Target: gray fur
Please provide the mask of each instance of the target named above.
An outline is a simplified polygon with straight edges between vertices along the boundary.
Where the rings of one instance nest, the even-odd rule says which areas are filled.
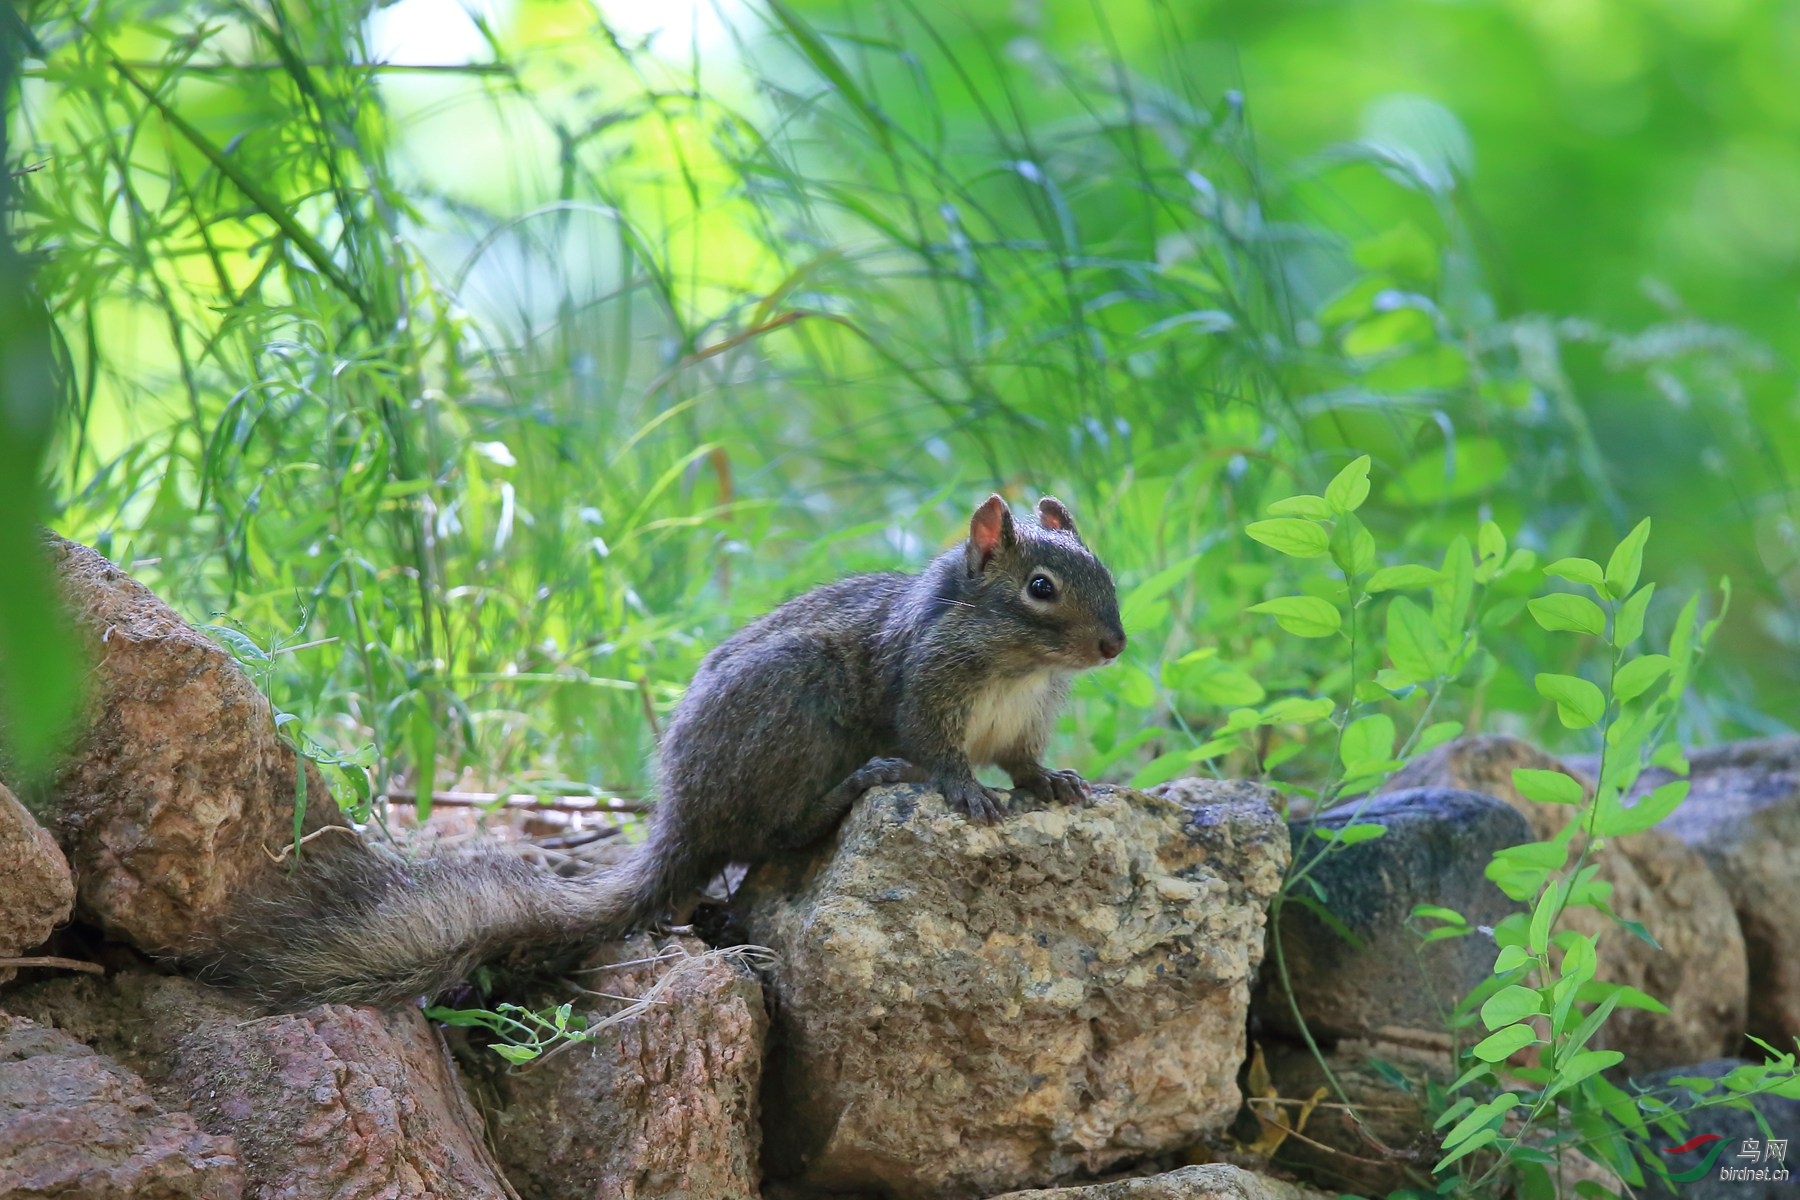
[[[439,991],[484,962],[515,949],[571,947],[611,939],[650,919],[731,862],[751,862],[816,841],[832,829],[862,790],[902,779],[928,782],[974,820],[999,820],[1003,797],[975,780],[974,766],[997,764],[1020,786],[1059,801],[1079,798],[1086,786],[1074,772],[1047,770],[1039,760],[1072,673],[1110,660],[1125,644],[1111,575],[1080,540],[1067,509],[1049,498],[1039,504],[1040,524],[1016,524],[997,495],[976,510],[968,543],[936,558],[921,574],[878,573],[832,582],[793,599],[721,643],[705,658],[664,732],[660,749],[660,796],[647,840],[626,863],[590,880],[564,880],[503,853],[440,857],[409,865],[359,852],[311,855],[292,896],[253,902],[214,965],[215,977],[248,985],[274,999],[390,1002]],[[1027,586],[1039,571],[1059,585],[1053,603],[1028,596]]]

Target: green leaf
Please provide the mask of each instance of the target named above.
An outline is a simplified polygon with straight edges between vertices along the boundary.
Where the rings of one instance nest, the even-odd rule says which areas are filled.
[[[1384,490],[1391,499],[1403,505],[1426,507],[1475,496],[1503,481],[1509,466],[1505,450],[1496,439],[1485,437],[1459,438],[1447,447],[1445,455],[1430,454],[1417,459],[1399,473]]]
[[[1337,607],[1322,599],[1310,596],[1289,596],[1262,602],[1249,607],[1248,612],[1272,614],[1284,630],[1297,636],[1309,638],[1326,637],[1336,633],[1341,627],[1342,617]]]
[[[1648,654],[1632,660],[1619,669],[1613,681],[1613,691],[1619,702],[1627,702],[1644,693],[1674,666],[1673,660],[1662,654]]]
[[[1527,945],[1534,956],[1541,956],[1547,948],[1552,923],[1558,914],[1562,904],[1563,888],[1561,882],[1553,882],[1539,896],[1533,909]]]
[[[1615,618],[1614,633],[1614,645],[1621,649],[1628,647],[1642,635],[1646,611],[1655,589],[1656,584],[1650,583],[1636,591],[1619,609]]]
[[[1396,671],[1408,682],[1425,682],[1443,673],[1448,653],[1443,640],[1431,618],[1422,608],[1404,596],[1396,596],[1389,603],[1387,613],[1387,649]]]
[[[1519,1024],[1506,1027],[1490,1035],[1475,1046],[1472,1052],[1477,1059],[1490,1063],[1503,1061],[1519,1050],[1540,1040],[1529,1025]]]
[[[1603,836],[1617,836],[1644,831],[1658,824],[1672,813],[1687,796],[1690,786],[1689,780],[1681,779],[1662,784],[1629,808],[1617,807],[1596,822],[1596,831]]]
[[[1543,998],[1537,990],[1514,984],[1501,988],[1483,1004],[1480,1011],[1482,1020],[1486,1028],[1491,1031],[1518,1023],[1528,1017],[1540,1014],[1543,1010]]]
[[[1134,665],[1128,665],[1114,676],[1114,692],[1122,703],[1135,708],[1148,708],[1154,705],[1157,697],[1155,681],[1145,670]]]
[[[1354,772],[1365,765],[1387,762],[1392,756],[1396,728],[1388,715],[1378,713],[1355,721],[1345,728],[1341,741],[1340,751],[1341,759],[1346,769]]]
[[[1176,778],[1188,770],[1192,762],[1187,751],[1174,751],[1157,756],[1131,776],[1130,787],[1140,790]]]
[[[1409,915],[1411,918],[1439,920],[1456,924],[1467,924],[1466,918],[1455,910],[1443,906],[1427,904],[1420,904],[1413,907]]]
[[[1121,604],[1121,619],[1123,624],[1134,629],[1142,627],[1144,615],[1156,601],[1192,575],[1199,556],[1191,556],[1160,570],[1131,589],[1125,596]]]
[[[1457,1120],[1475,1107],[1475,1101],[1469,1097],[1463,1097],[1443,1112],[1433,1123],[1433,1129],[1441,1128]]]
[[[1616,993],[1602,1000],[1585,1018],[1559,1050],[1559,1058],[1566,1060],[1580,1050],[1593,1035],[1604,1023],[1620,1001],[1620,995]]]
[[[1604,714],[1606,706],[1604,696],[1594,684],[1578,677],[1558,674],[1540,673],[1535,678],[1536,691],[1556,704],[1559,718],[1564,726],[1571,729],[1587,728],[1597,723]]]
[[[1589,980],[1581,985],[1576,994],[1577,1001],[1583,1003],[1598,1003],[1612,996],[1617,996],[1616,1004],[1620,1007],[1635,1008],[1659,1014],[1666,1014],[1669,1010],[1665,1004],[1636,987],[1597,980]]]
[[[1599,636],[1605,633],[1605,615],[1598,605],[1584,597],[1569,593],[1554,593],[1529,600],[1528,608],[1540,626],[1548,631],[1567,631]]]
[[[1476,1107],[1446,1134],[1442,1144],[1447,1149],[1464,1142],[1499,1118],[1503,1117],[1518,1105],[1518,1094],[1506,1092],[1483,1104]]]
[[[1482,561],[1497,563],[1505,558],[1507,543],[1506,535],[1494,521],[1488,520],[1482,522],[1478,529],[1477,540],[1477,554]]]
[[[1432,1169],[1434,1175],[1440,1173],[1449,1165],[1496,1140],[1498,1136],[1497,1130],[1489,1128],[1480,1131],[1462,1143],[1436,1163]]]
[[[1430,587],[1442,582],[1445,577],[1441,571],[1420,565],[1407,564],[1382,568],[1374,572],[1365,585],[1365,590],[1372,594],[1384,591]]]
[[[1519,945],[1502,947],[1496,957],[1493,973],[1501,976],[1536,959],[1525,946]]]
[[[1358,823],[1347,825],[1335,830],[1328,827],[1313,826],[1313,831],[1316,835],[1328,841],[1333,841],[1342,846],[1351,846],[1378,839],[1387,833],[1386,827],[1375,823]]]
[[[1344,513],[1337,521],[1328,545],[1334,561],[1348,576],[1357,576],[1371,571],[1375,566],[1377,558],[1376,546],[1372,534],[1353,513]]]
[[[1272,516],[1295,517],[1323,520],[1329,520],[1334,516],[1336,511],[1323,497],[1307,494],[1302,494],[1277,501],[1267,507],[1267,512]]]
[[[1329,547],[1329,536],[1321,526],[1311,521],[1291,518],[1278,518],[1254,522],[1248,525],[1245,531],[1252,538],[1283,554],[1298,558],[1316,558],[1324,555]]]
[[[1241,743],[1237,737],[1221,737],[1209,740],[1183,753],[1184,757],[1191,762],[1207,761],[1224,755],[1238,748]]]
[[[1641,569],[1644,548],[1651,529],[1651,519],[1645,518],[1621,541],[1610,557],[1605,572],[1605,580],[1607,587],[1615,598],[1622,598],[1630,594],[1637,584]]]
[[[1310,724],[1329,717],[1335,709],[1334,701],[1326,697],[1308,697],[1290,696],[1278,700],[1264,707],[1260,715],[1259,724],[1281,724],[1285,723]]]
[[[1585,797],[1581,783],[1563,771],[1517,768],[1511,772],[1513,785],[1525,798],[1542,803],[1580,805]]]
[[[1592,587],[1598,592],[1605,588],[1605,577],[1600,565],[1586,558],[1565,558],[1556,561],[1543,568],[1544,574]]]
[[[1570,937],[1558,970],[1559,980],[1575,979],[1577,988],[1580,983],[1592,978],[1597,968],[1597,959],[1592,938],[1585,935],[1577,934]],[[1558,935],[1559,940],[1566,935]]]
[[[1240,669],[1223,664],[1216,664],[1213,668],[1196,674],[1188,684],[1187,691],[1199,701],[1208,704],[1226,707],[1260,704],[1266,694],[1262,686],[1252,677]]]
[[[1415,744],[1414,755],[1421,755],[1460,736],[1463,731],[1463,723],[1456,721],[1441,721],[1425,727],[1420,733]]]
[[[529,1062],[539,1057],[541,1050],[532,1047],[502,1044],[493,1044],[492,1050],[510,1063],[517,1065]]]
[[[1624,1059],[1623,1052],[1607,1050],[1582,1050],[1574,1055],[1558,1071],[1558,1089],[1565,1088],[1598,1072],[1616,1065]]]
[[[1368,477],[1371,461],[1370,456],[1364,455],[1354,460],[1342,469],[1326,488],[1324,498],[1334,512],[1341,514],[1353,512],[1361,506],[1368,496],[1370,488]]]

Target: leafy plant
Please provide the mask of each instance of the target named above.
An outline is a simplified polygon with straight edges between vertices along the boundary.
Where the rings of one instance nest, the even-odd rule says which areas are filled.
[[[1559,927],[1571,907],[1596,908],[1633,936],[1654,942],[1644,926],[1617,917],[1596,860],[1611,839],[1648,830],[1669,816],[1687,795],[1686,764],[1673,733],[1680,703],[1723,618],[1731,587],[1723,580],[1720,612],[1702,621],[1698,595],[1682,606],[1664,653],[1641,650],[1654,583],[1639,583],[1651,523],[1642,521],[1615,547],[1604,566],[1585,558],[1560,558],[1539,570],[1531,551],[1512,550],[1499,527],[1484,522],[1473,547],[1459,535],[1437,568],[1413,564],[1379,566],[1376,542],[1354,513],[1368,493],[1369,458],[1363,456],[1342,469],[1322,494],[1280,500],[1244,532],[1290,558],[1306,562],[1330,558],[1333,576],[1301,576],[1304,593],[1250,605],[1297,637],[1341,639],[1345,653],[1340,703],[1306,704],[1304,716],[1335,731],[1336,768],[1319,790],[1289,788],[1321,811],[1378,787],[1414,754],[1457,735],[1460,724],[1430,720],[1447,686],[1475,681],[1492,668],[1482,649],[1480,633],[1526,610],[1545,631],[1597,640],[1604,652],[1602,684],[1578,674],[1539,672],[1534,685],[1568,730],[1598,730],[1602,749],[1594,788],[1561,771],[1516,769],[1513,784],[1529,801],[1570,807],[1570,818],[1556,837],[1498,850],[1485,873],[1507,896],[1528,906],[1492,931],[1498,950],[1491,979],[1455,1006],[1449,1023],[1459,1038],[1480,1024],[1474,1044],[1461,1046],[1455,1083],[1426,1087],[1445,1151],[1433,1168],[1437,1195],[1486,1195],[1516,1184],[1526,1196],[1555,1196],[1559,1153],[1578,1152],[1602,1164],[1626,1187],[1643,1187],[1648,1175],[1670,1175],[1644,1135],[1653,1127],[1674,1137],[1686,1124],[1668,1089],[1630,1093],[1603,1074],[1623,1060],[1621,1052],[1593,1047],[1611,1014],[1620,1005],[1668,1011],[1639,989],[1598,978],[1598,938]],[[1271,913],[1271,957],[1300,1029],[1312,1041],[1288,984],[1279,914],[1286,903],[1300,904],[1343,932],[1313,872],[1326,857],[1385,834],[1383,825],[1356,821],[1321,827],[1298,851]],[[1710,1080],[1683,1096],[1688,1112],[1720,1103],[1744,1108],[1758,1094],[1800,1095],[1794,1056],[1771,1050],[1768,1063],[1739,1072],[1718,1096]],[[1475,933],[1460,912],[1423,905],[1412,914],[1425,942]],[[1385,665],[1358,646],[1378,596],[1385,599]],[[1244,739],[1268,718],[1268,709],[1235,711],[1224,726],[1228,737]],[[1551,591],[1518,603],[1517,592],[1546,578],[1573,583],[1580,591]],[[1675,776],[1627,804],[1643,772],[1653,766]],[[1322,1052],[1311,1046],[1330,1083],[1349,1104]],[[1429,592],[1429,610],[1403,594],[1410,590]],[[1406,737],[1399,736],[1391,707],[1408,720]]]

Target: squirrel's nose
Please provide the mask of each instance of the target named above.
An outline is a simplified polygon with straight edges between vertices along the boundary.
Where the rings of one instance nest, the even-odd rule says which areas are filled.
[[[1124,634],[1108,635],[1099,641],[1098,649],[1103,658],[1109,661],[1118,657],[1125,647],[1126,641]]]

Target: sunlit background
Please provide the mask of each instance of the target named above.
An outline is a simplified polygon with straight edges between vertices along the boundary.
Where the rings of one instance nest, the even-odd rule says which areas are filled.
[[[24,216],[78,397],[53,461],[58,529],[99,545],[190,615],[231,633],[314,753],[410,782],[641,790],[658,720],[707,645],[780,598],[850,568],[909,565],[950,542],[986,490],[1069,498],[1126,592],[1133,649],[1125,666],[1084,680],[1059,748],[1099,773],[1144,781],[1180,770],[1307,772],[1318,732],[1279,724],[1253,757],[1188,757],[1239,708],[1341,690],[1360,667],[1283,635],[1245,607],[1309,583],[1241,533],[1272,499],[1318,488],[1358,453],[1374,456],[1371,526],[1386,559],[1432,561],[1488,518],[1543,559],[1605,551],[1648,514],[1654,629],[1730,575],[1735,604],[1682,728],[1701,739],[1792,728],[1800,664],[1794,355],[1800,286],[1800,7],[1752,0],[1109,4],[1057,1],[943,5],[405,0],[370,12],[335,3],[186,6],[108,0],[28,10],[49,58],[29,61],[19,146],[32,161]],[[1483,615],[1483,649],[1437,715],[1565,740],[1529,679],[1578,665],[1498,594]],[[1423,695],[1378,698],[1415,716]]]

